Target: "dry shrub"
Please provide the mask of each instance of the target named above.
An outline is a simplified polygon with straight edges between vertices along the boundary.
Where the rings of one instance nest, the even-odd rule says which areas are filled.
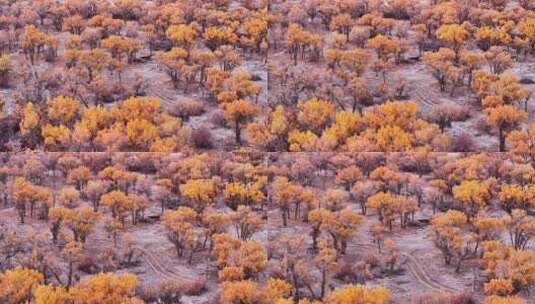
[[[136,290],[136,295],[144,301],[150,303],[154,303],[158,301],[159,293],[157,286],[155,286],[151,284],[152,285],[147,285],[139,286]]]
[[[179,148],[179,149],[183,149],[184,147],[191,146],[192,144],[192,135],[193,131],[191,127],[187,126],[183,126],[177,133],[176,136],[178,139],[177,143]]]
[[[179,303],[182,296],[183,290],[182,283],[175,279],[165,279],[155,284],[147,285],[139,287],[136,291],[137,296],[149,303],[155,303],[170,304]]]
[[[207,128],[203,126],[192,131],[192,141],[196,148],[205,149],[209,149],[213,147],[213,143],[212,138],[211,131]]]
[[[473,296],[471,292],[467,291],[462,291],[464,292],[451,296],[450,304],[476,304],[476,302],[473,298]]]
[[[471,117],[470,111],[468,107],[459,106],[454,113],[453,118],[454,121],[465,121]]]
[[[213,297],[208,300],[207,300],[206,304],[219,304],[221,303],[220,296],[221,295],[217,295]]]
[[[435,106],[428,115],[428,119],[440,125],[441,123],[445,127],[450,127],[452,122],[460,121],[464,121],[470,118],[470,108],[466,107],[453,103],[446,103]]]
[[[365,257],[364,255],[363,262],[366,264],[370,265],[371,269],[380,265],[380,260],[377,254],[371,253],[372,254],[367,254]]]
[[[170,304],[175,303],[180,303],[180,299],[182,295],[182,285],[178,280],[174,279],[167,279],[160,282],[158,286],[160,303]]]
[[[491,133],[493,130],[492,126],[489,123],[486,117],[482,117],[478,120],[477,121],[475,127],[479,132],[486,133]]]
[[[78,270],[88,274],[93,274],[101,272],[111,272],[115,271],[119,268],[121,263],[116,249],[110,246],[104,246],[98,251],[89,250],[86,254],[82,256],[78,265]]]
[[[223,111],[219,110],[215,111],[214,111],[210,117],[210,121],[213,125],[221,127],[225,127],[226,123]]]
[[[410,303],[419,304],[474,304],[476,303],[473,299],[471,294],[468,292],[463,292],[459,294],[454,294],[454,295],[446,293],[440,292],[431,291],[431,292],[422,293],[412,297]]]
[[[251,76],[251,80],[254,81],[261,81],[262,79],[262,77],[261,76],[256,74],[252,74]]]
[[[473,151],[474,145],[473,139],[471,135],[463,132],[454,138],[453,143],[453,151],[456,152],[469,152]]]
[[[524,77],[522,78],[521,78],[519,82],[522,84],[534,84],[535,82],[535,81],[530,78]]]
[[[198,116],[204,113],[204,105],[202,102],[194,100],[182,100],[173,105],[170,111],[171,114],[186,120],[190,117],[194,116]]]
[[[128,93],[127,90],[123,84],[119,82],[117,82],[113,84],[111,89],[111,93],[113,96],[113,101],[123,100],[127,98],[128,97]]]
[[[183,288],[184,294],[188,295],[189,296],[198,296],[203,293],[206,289],[206,280],[201,278],[198,278],[194,280],[183,284]]]
[[[269,262],[267,269],[266,268],[266,273],[269,277],[277,279],[284,279],[286,276],[286,274],[284,270],[281,266],[280,263],[272,262],[270,264]],[[270,250],[267,251],[270,252]],[[273,261],[275,260],[270,260]]]
[[[334,277],[339,280],[346,282],[351,281],[353,281],[356,276],[356,274],[352,264],[346,263],[342,264],[338,264],[337,269],[335,271]]]
[[[416,295],[412,297],[410,302],[416,304],[449,304],[450,302],[450,295],[445,293],[430,291],[432,292],[428,292]]]

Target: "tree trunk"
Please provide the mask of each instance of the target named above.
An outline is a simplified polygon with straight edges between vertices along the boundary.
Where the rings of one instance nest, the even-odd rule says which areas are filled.
[[[236,120],[235,123],[235,140],[237,145],[241,145],[241,131],[240,124],[238,120]]]
[[[292,265],[291,270],[292,278],[292,282],[294,289],[294,301],[295,303],[299,302],[300,298],[300,294],[297,277],[294,267]]]
[[[499,128],[499,144],[500,152],[505,152],[505,136],[503,128]]]
[[[326,271],[325,267],[323,267],[322,272],[321,290],[321,298],[323,299],[325,295],[325,290],[327,278]]]

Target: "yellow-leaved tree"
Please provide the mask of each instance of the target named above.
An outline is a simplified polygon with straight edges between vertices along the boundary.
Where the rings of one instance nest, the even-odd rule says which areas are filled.
[[[388,302],[390,298],[390,292],[387,288],[383,287],[369,288],[363,285],[347,285],[332,292],[327,296],[326,303],[335,304],[384,304]]]
[[[40,118],[39,114],[37,110],[34,106],[32,102],[28,102],[23,109],[23,116],[21,121],[19,125],[21,134],[25,135],[29,134],[38,127],[39,122]]]
[[[189,249],[190,251],[190,261],[193,254],[193,249],[196,244],[196,240],[194,230],[194,224],[198,215],[194,209],[187,207],[180,207],[175,210],[166,210],[162,216],[162,223],[167,229],[169,241],[174,245],[178,257],[182,257],[185,251]]]
[[[527,113],[511,105],[501,105],[496,107],[492,108],[486,110],[487,118],[491,125],[498,129],[498,133],[499,145],[500,152],[504,152],[505,148],[506,138],[509,133],[518,127],[521,122],[525,121],[528,117]]]
[[[437,29],[436,34],[439,39],[444,41],[449,44],[455,53],[455,61],[457,62],[459,59],[459,55],[462,48],[467,42],[470,36],[470,34],[463,25],[455,24],[446,24],[441,26],[441,27]]]
[[[135,291],[138,281],[137,277],[133,274],[127,273],[122,274],[106,273],[101,273],[83,279],[69,290],[69,294],[73,304],[85,304],[89,303],[110,304],[124,303],[125,304],[141,304],[145,302],[135,296]]]
[[[67,304],[70,298],[68,293],[66,289],[62,286],[46,285],[40,285],[35,288],[33,295],[36,304]]]
[[[224,110],[224,116],[226,120],[234,124],[235,140],[237,145],[241,145],[242,141],[241,135],[242,125],[244,124],[259,112],[259,107],[251,102],[243,99],[239,99],[231,102],[223,104]]]
[[[44,278],[42,274],[35,270],[19,267],[0,273],[0,299],[2,303],[13,304],[25,303],[30,300],[33,289],[40,283],[42,282]]]
[[[180,185],[180,190],[181,194],[190,200],[190,206],[200,214],[204,209],[212,204],[214,199],[216,195],[216,182],[212,179],[190,179],[184,184]]]
[[[492,196],[489,185],[486,183],[475,181],[463,181],[460,185],[453,187],[453,197],[462,204],[460,206],[467,216],[469,221],[481,210],[485,209],[488,203]]]

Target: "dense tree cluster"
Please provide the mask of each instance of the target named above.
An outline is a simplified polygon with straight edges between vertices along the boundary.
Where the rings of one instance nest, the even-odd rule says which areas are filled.
[[[121,0],[0,0],[0,203],[0,304],[166,304],[189,303],[224,304],[518,304],[531,303],[535,276],[535,125],[532,118],[533,64],[535,49],[535,2],[528,0]]]
[[[521,300],[535,283],[533,268],[534,252],[530,244],[535,236],[535,219],[530,215],[535,205],[535,171],[531,160],[516,154],[382,153],[339,154],[335,153],[258,155],[254,154],[140,154],[106,153],[72,154],[73,153],[3,155],[1,168],[2,209],[20,220],[6,223],[0,236],[0,249],[3,272],[0,276],[0,299],[13,303],[30,300],[39,303],[73,303],[86,303],[95,297],[99,303],[135,303],[168,297],[175,299],[188,293],[188,281],[207,277],[218,285],[210,287],[208,296],[222,303],[386,303],[397,296],[385,287],[371,288],[367,283],[421,266],[413,264],[418,258],[407,251],[400,233],[425,228],[432,237],[427,247],[453,275],[474,264],[482,276],[477,282],[492,304],[509,298]],[[156,285],[129,274],[117,275],[136,266],[156,267],[145,234],[161,240],[160,245],[171,250],[165,259],[182,261],[188,268],[208,263],[214,270],[194,270],[197,279],[179,272]],[[430,226],[420,226],[427,217]]]
[[[311,1],[273,1],[271,15],[269,65],[271,80],[269,94],[269,102],[272,110],[250,128],[251,143],[259,148],[277,151],[346,151],[351,152],[374,151],[379,152],[415,150],[448,151],[513,150],[518,137],[507,140],[508,136],[525,127],[530,111],[529,102],[532,90],[524,85],[527,76],[518,73],[518,67],[533,60],[533,3],[529,1],[418,1],[410,0],[388,1]],[[453,122],[479,119],[482,132],[497,136],[498,142],[494,147],[482,146],[473,147],[474,138],[470,129],[462,136],[447,130]],[[400,125],[387,118],[379,125],[369,124],[367,116],[392,102],[401,120],[415,125]],[[409,111],[403,110],[411,101],[414,100],[419,108]],[[281,126],[276,117],[282,114],[289,123]],[[314,124],[307,123],[306,114]]]
[[[8,90],[1,106],[1,123],[8,132],[0,143],[2,151],[19,151],[27,148],[50,151],[140,151],[173,152],[191,149],[198,142],[210,141],[210,134],[206,135],[207,126],[195,133],[201,127],[187,123],[187,118],[209,112],[225,111],[226,122],[221,122],[212,127],[229,127],[236,130],[236,142],[241,143],[240,131],[244,123],[258,112],[258,101],[267,80],[261,73],[246,66],[251,62],[263,67],[267,53],[267,1],[243,1],[236,5],[231,1],[170,1],[112,0],[69,1],[33,0],[23,4],[16,1],[0,2],[1,18],[0,35],[5,43],[1,43],[0,80],[2,87]],[[120,107],[132,100],[138,100],[139,109],[125,116],[108,108]],[[161,93],[162,85],[172,93]],[[166,86],[168,80],[172,82],[171,89]]]
[[[424,2],[412,0],[380,1],[271,1],[269,7],[265,0],[233,1],[138,1],[72,0],[66,1],[34,0],[24,5],[8,2],[2,4],[0,36],[5,38],[0,47],[0,85],[9,91],[2,105],[1,123],[8,131],[0,146],[1,151],[19,151],[27,148],[51,151],[130,151],[179,152],[197,148],[239,149],[244,146],[251,150],[274,152],[311,152],[326,151],[359,152],[423,151],[444,152],[527,150],[518,144],[529,135],[531,80],[521,67],[533,59],[535,18],[531,1],[460,1]],[[132,121],[106,120],[96,107],[114,107],[133,98],[161,99],[151,120],[131,116]],[[83,120],[93,113],[105,121],[91,128]],[[453,132],[468,125],[478,132]],[[497,139],[482,143],[485,135],[492,135]]]

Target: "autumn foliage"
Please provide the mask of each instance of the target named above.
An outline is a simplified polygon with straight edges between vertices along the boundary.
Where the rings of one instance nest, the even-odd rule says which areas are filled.
[[[363,0],[32,0],[0,2],[0,245],[0,304],[139,304],[143,303],[302,304],[361,304],[413,303],[417,304],[530,303],[535,282],[535,134],[532,69],[535,51],[535,4],[530,0],[391,0],[387,1]]]

